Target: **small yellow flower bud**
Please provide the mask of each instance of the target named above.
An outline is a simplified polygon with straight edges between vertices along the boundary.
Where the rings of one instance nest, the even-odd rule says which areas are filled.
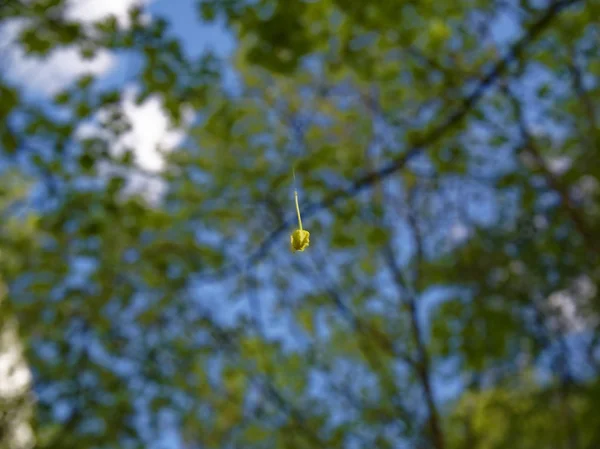
[[[294,231],[290,236],[291,248],[293,252],[299,251],[303,251],[309,246],[310,240],[310,233],[303,229],[299,205],[298,200],[298,194],[296,189],[294,189],[294,196],[299,228]],[[293,177],[295,183],[295,170],[293,167]]]
[[[291,247],[292,251],[303,251],[309,246],[310,240],[310,234],[308,231],[301,229],[296,229],[290,236]]]

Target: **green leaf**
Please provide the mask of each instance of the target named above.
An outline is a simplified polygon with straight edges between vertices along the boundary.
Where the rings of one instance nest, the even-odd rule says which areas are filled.
[[[297,314],[297,318],[299,322],[303,329],[307,331],[311,335],[313,335],[315,331],[313,313],[312,309],[305,308],[300,310]]]

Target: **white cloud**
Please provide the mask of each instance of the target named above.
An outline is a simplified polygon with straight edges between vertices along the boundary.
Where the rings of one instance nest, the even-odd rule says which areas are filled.
[[[44,60],[38,60],[25,56],[21,48],[14,48],[9,57],[11,69],[7,77],[31,92],[44,95],[53,95],[71,83],[80,76],[85,74],[100,75],[107,73],[115,66],[115,58],[106,51],[99,52],[94,59],[85,61],[81,59],[77,50],[71,48],[57,51]]]
[[[185,135],[184,131],[172,129],[168,119],[164,112],[159,98],[151,97],[144,103],[138,106],[134,101],[135,94],[133,90],[128,90],[123,103],[123,109],[126,115],[131,122],[132,128],[131,132],[124,136],[120,143],[120,147],[130,147],[136,149],[136,159],[140,167],[150,171],[157,171],[163,168],[164,160],[162,152],[171,150],[181,143]]]
[[[156,96],[148,98],[145,102],[139,105],[135,103],[136,90],[131,87],[125,90],[121,106],[131,127],[130,131],[111,144],[113,155],[117,155],[127,149],[131,149],[134,153],[136,166],[140,168],[141,172],[129,172],[128,193],[142,193],[147,200],[154,203],[160,200],[165,188],[164,183],[152,174],[159,174],[164,167],[165,161],[165,154],[176,148],[185,138],[185,127],[190,123],[193,116],[191,111],[184,111],[184,129],[177,129],[173,127],[164,111],[160,98]],[[106,118],[106,111],[99,111],[92,122],[84,124],[78,129],[77,134],[80,139],[97,136],[102,138],[105,134],[99,124]],[[102,171],[107,175],[115,169],[107,165]]]
[[[2,65],[9,68],[5,75],[28,92],[45,97],[53,94],[67,86],[80,76],[88,73],[101,77],[106,75],[116,67],[116,57],[107,51],[100,51],[94,59],[88,60],[83,59],[75,47],[53,50],[46,58],[38,58],[27,55],[15,39],[26,24],[24,20],[14,20],[0,27],[1,56],[8,62]],[[135,92],[131,89],[127,89],[122,105],[123,109],[132,126],[132,130],[119,141],[115,142],[113,150],[117,153],[127,146],[134,149],[138,165],[145,170],[156,172],[162,169],[164,162],[161,150],[168,151],[177,146],[185,136],[182,130],[172,130],[158,97],[152,97],[139,106],[134,103]],[[66,14],[70,19],[89,24],[112,15],[116,17],[121,27],[129,27],[128,12],[133,6],[149,4],[152,0],[69,0]],[[99,132],[98,123],[83,125],[79,130],[79,137]],[[104,112],[100,111],[95,119],[101,119]]]
[[[129,25],[128,12],[131,8],[148,4],[152,0],[72,0],[68,2],[69,6],[67,12],[67,17],[71,19],[86,23],[97,21],[112,15],[116,17],[119,24],[125,27]]]
[[[135,103],[135,89],[127,88],[125,92],[121,106],[131,126],[131,130],[125,134],[117,141],[113,143],[113,154],[118,154],[126,149],[130,148],[135,151],[137,165],[145,171],[154,172],[160,171],[164,165],[164,153],[170,151],[180,144],[185,136],[185,131],[178,129],[174,129],[163,109],[160,99],[156,96],[148,98],[145,102],[139,105]],[[106,117],[106,111],[99,111],[93,123],[83,124],[78,131],[78,137],[83,138],[100,135],[102,131],[98,124]],[[191,119],[190,113],[184,115],[187,122]]]
[[[116,57],[107,51],[100,51],[93,59],[87,60],[81,57],[78,50],[74,47],[61,48],[53,51],[45,58],[28,56],[16,41],[19,33],[27,23],[23,20],[15,19],[4,24],[0,29],[0,40],[3,44],[0,50],[0,55],[4,60],[2,65],[9,68],[6,73],[7,78],[34,94],[51,95],[72,83],[75,79],[84,74],[105,75],[116,67]],[[129,26],[128,12],[133,6],[148,4],[152,0],[70,0],[68,5],[66,14],[68,18],[86,24],[114,15],[122,27]]]

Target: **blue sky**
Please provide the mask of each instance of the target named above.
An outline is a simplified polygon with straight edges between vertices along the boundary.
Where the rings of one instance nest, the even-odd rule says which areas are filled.
[[[233,51],[235,43],[231,35],[227,33],[223,26],[216,24],[201,24],[195,6],[196,0],[158,0],[151,4],[149,10],[153,13],[167,18],[171,21],[172,28],[182,39],[190,55],[199,55],[206,50],[213,50],[222,56],[228,55]]]
[[[192,55],[198,55],[207,50],[214,50],[221,56],[229,55],[234,48],[235,42],[222,26],[211,24],[200,24],[194,5],[195,0],[183,0],[179,1],[167,0],[159,0],[151,5],[150,10],[169,19],[172,25],[172,29],[182,40],[188,52]],[[499,43],[504,42],[514,36],[518,29],[513,17],[502,15],[493,28],[493,36]],[[445,378],[438,381],[436,387],[437,397],[447,397],[455,395],[461,388],[461,380]],[[433,292],[421,306],[421,320],[426,321],[426,316],[433,304],[438,302],[441,295],[437,292]],[[267,295],[261,295],[261,301],[268,301]],[[280,326],[286,324],[284,320],[279,319]],[[285,332],[284,328],[279,330]]]
[[[196,56],[207,50],[214,50],[221,56],[225,56],[231,53],[235,44],[231,36],[226,32],[222,26],[214,25],[200,24],[195,8],[196,0],[157,0],[149,6],[150,12],[166,17],[171,23],[171,30],[181,38],[185,48],[190,54]],[[496,24],[494,35],[497,40],[503,41],[515,34],[518,29],[514,24],[514,20],[505,17]],[[119,61],[113,69],[105,75],[105,82],[121,84],[125,80],[130,61],[124,59]],[[165,440],[157,443],[157,447],[178,447],[176,433],[165,434]],[[451,385],[447,383],[438,383],[438,393],[450,393],[442,391]]]

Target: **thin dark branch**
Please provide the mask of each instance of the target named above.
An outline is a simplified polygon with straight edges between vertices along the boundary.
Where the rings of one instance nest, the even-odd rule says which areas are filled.
[[[380,364],[380,362],[374,359],[375,355],[373,347],[380,350],[389,357],[396,358],[411,366],[416,363],[411,357],[399,348],[389,336],[383,332],[379,331],[364,320],[344,302],[338,290],[334,287],[330,286],[331,282],[324,278],[323,271],[319,271],[319,267],[324,266],[324,257],[317,261],[314,254],[312,258],[314,275],[310,279],[312,284],[323,289],[327,293],[328,297],[344,319],[352,326],[357,333],[358,341],[361,351],[366,358],[375,365]],[[373,348],[368,344],[372,342]]]
[[[581,212],[572,199],[567,186],[551,171],[528,128],[521,105],[517,98],[511,93],[509,89],[504,89],[507,95],[512,104],[516,114],[523,142],[523,151],[529,154],[533,159],[537,167],[540,171],[549,187],[557,193],[560,199],[563,208],[588,247],[598,251],[599,249],[594,233],[589,227]]]
[[[402,302],[409,308],[411,330],[413,339],[417,352],[417,362],[414,367],[424,393],[429,415],[428,423],[431,434],[432,445],[437,449],[444,449],[446,445],[439,411],[435,400],[431,381],[432,377],[431,362],[419,317],[419,295],[422,290],[421,285],[421,268],[424,261],[423,234],[417,218],[416,201],[416,191],[414,187],[407,194],[407,212],[408,222],[415,244],[415,252],[413,260],[414,270],[414,277],[411,281],[406,279],[399,264],[393,247],[390,242],[384,246],[383,251],[384,258],[391,272],[399,293],[406,299]]]
[[[445,449],[445,439],[440,420],[440,415],[434,398],[433,389],[431,382],[431,365],[429,355],[425,343],[418,314],[417,293],[413,292],[411,287],[406,280],[398,263],[392,247],[389,244],[384,247],[383,253],[389,269],[391,271],[400,293],[404,292],[407,293],[407,303],[410,313],[411,329],[418,356],[418,362],[414,365],[424,393],[429,415],[429,426],[431,434],[432,443],[436,449]],[[417,249],[416,263],[421,264],[422,248],[422,243],[419,231],[413,229],[413,233],[415,237]],[[411,226],[417,225],[415,221],[410,221]]]
[[[581,137],[589,142],[589,149],[592,151],[600,143],[596,133],[598,121],[594,103],[586,89],[583,80],[583,75],[581,69],[578,67],[575,55],[573,55],[572,60],[568,65],[573,87],[586,115],[588,124],[588,128]]]

